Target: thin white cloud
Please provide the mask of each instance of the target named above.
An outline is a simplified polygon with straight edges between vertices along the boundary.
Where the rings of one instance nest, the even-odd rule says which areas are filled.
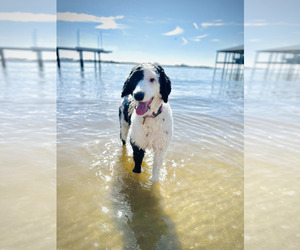
[[[198,42],[199,42],[204,38],[208,36],[208,34],[204,34],[204,35],[197,36],[191,39],[191,41]]]
[[[126,26],[122,24],[117,23],[116,20],[125,18],[123,17],[125,16],[118,16],[104,17],[100,17],[92,15],[80,13],[65,12],[63,13],[57,13],[57,20],[59,21],[74,22],[83,22],[98,23],[102,23],[99,25],[95,26],[95,28],[100,29],[122,29],[126,28]]]
[[[193,24],[196,29],[199,30],[199,28],[197,24],[197,23],[194,22]]]
[[[245,28],[247,25],[247,27],[254,26],[265,26],[270,25],[268,23],[264,22],[247,22],[249,23],[244,23]]]
[[[56,22],[56,15],[54,14],[44,14],[38,13],[40,14],[35,13],[25,12],[0,12],[0,21],[4,21],[23,22]]]
[[[260,42],[261,40],[262,39],[251,38],[253,39],[249,39],[246,41],[251,42]]]
[[[205,28],[207,27],[214,26],[222,26],[225,24],[221,22],[211,23],[207,22],[203,22],[202,24],[201,22],[201,26]]]
[[[212,39],[209,41],[215,42],[219,42],[221,40],[217,39]]]
[[[183,37],[181,37],[183,41],[182,45],[186,45],[188,43],[187,39],[186,39]]]
[[[183,29],[178,26],[175,28],[175,29],[169,32],[163,34],[163,35],[168,36],[172,36],[181,34],[185,31]]]

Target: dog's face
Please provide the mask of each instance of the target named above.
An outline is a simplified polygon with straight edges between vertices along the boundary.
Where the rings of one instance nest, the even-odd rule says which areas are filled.
[[[171,91],[171,81],[166,75],[163,69],[160,65],[146,64],[142,64],[133,68],[129,76],[125,82],[123,87],[122,96],[123,97],[131,94],[138,103],[136,111],[138,115],[142,115],[146,113],[149,107],[153,100],[158,98],[166,102],[168,101],[168,97]]]

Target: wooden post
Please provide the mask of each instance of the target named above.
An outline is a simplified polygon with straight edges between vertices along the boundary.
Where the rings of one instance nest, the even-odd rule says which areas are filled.
[[[3,49],[0,49],[0,53],[2,66],[4,68],[6,68],[6,64],[5,60],[4,53]]]
[[[40,68],[43,68],[42,53],[40,50],[38,50],[36,51],[37,55],[38,64]]]
[[[80,62],[80,66],[82,71],[84,69],[83,56],[83,51],[81,50],[79,50]]]
[[[223,65],[222,76],[221,80],[225,80],[222,78],[224,78],[224,74],[225,68],[227,61],[227,52],[225,52],[225,56]]]
[[[290,81],[291,81],[293,77],[294,65],[296,65],[296,60],[297,58],[295,53],[293,53],[293,60],[291,60],[290,65],[287,76],[287,80]]]
[[[260,52],[257,51],[255,57],[254,64],[251,75],[251,81],[253,81],[254,76],[256,69],[256,64],[257,64]]]
[[[217,52],[216,57],[215,66],[213,76],[213,80],[215,80],[215,76],[217,67],[218,59],[219,52]]]
[[[273,56],[273,52],[271,52],[269,56],[269,60],[267,66],[267,68],[265,72],[264,80],[268,80],[267,79],[269,73],[269,70],[271,65]]]
[[[60,68],[60,63],[59,50],[57,47],[56,49],[57,63],[58,68]]]
[[[232,80],[233,76],[232,73],[233,75],[233,70],[234,62],[233,64],[234,60],[234,57],[235,53],[232,53],[231,62],[232,62],[230,71],[229,76],[229,80]]]
[[[100,52],[98,52],[99,66],[99,71],[101,71],[101,56]]]
[[[279,54],[281,55],[281,58],[279,60],[280,64],[277,76],[277,80],[280,80],[281,79],[281,75],[283,66],[285,63],[283,60],[283,58],[284,60],[283,55]]]

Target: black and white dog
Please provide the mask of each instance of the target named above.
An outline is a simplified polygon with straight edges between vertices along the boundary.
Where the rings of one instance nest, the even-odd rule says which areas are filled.
[[[144,155],[146,149],[153,149],[154,153],[153,167],[151,181],[156,183],[159,179],[159,172],[166,152],[171,140],[173,132],[173,124],[172,111],[168,102],[168,97],[171,91],[171,81],[165,73],[163,68],[159,65],[149,64],[142,64],[133,68],[123,87],[121,97],[124,97],[119,108],[120,131],[120,135],[123,145],[125,145],[129,130],[130,141],[133,151],[133,157],[135,164],[133,172],[137,173],[141,173],[141,166]]]

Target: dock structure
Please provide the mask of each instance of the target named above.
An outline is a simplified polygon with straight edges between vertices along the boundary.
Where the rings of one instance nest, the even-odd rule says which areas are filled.
[[[216,59],[213,80],[215,80],[216,76],[217,70],[222,70],[221,76],[221,80],[230,80],[241,81],[243,80],[244,72],[243,73],[244,65],[244,45],[240,45],[240,46],[233,47],[225,49],[218,50],[216,54]],[[221,54],[221,60],[219,57]],[[219,65],[223,65],[220,68]]]
[[[43,68],[43,63],[42,52],[56,52],[57,63],[58,69],[59,67],[60,69],[61,65],[60,51],[63,50],[75,51],[79,53],[79,57],[80,67],[82,71],[84,68],[84,63],[83,52],[90,52],[94,53],[94,60],[95,64],[98,63],[100,67],[101,63],[101,53],[112,53],[112,51],[108,51],[103,49],[96,48],[80,47],[79,46],[75,47],[62,47],[60,46],[55,48],[39,47],[0,47],[0,51],[1,61],[2,67],[5,68],[6,66],[6,60],[4,51],[31,51],[36,53],[37,57],[37,61],[40,68]],[[98,61],[96,58],[98,54]]]
[[[256,54],[252,73],[252,77],[254,77],[255,73],[258,68],[262,68],[264,70],[263,75],[264,80],[274,80],[299,81],[300,77],[300,45],[296,45],[298,46],[293,46],[277,48],[272,49],[258,50]]]
[[[2,67],[5,68],[6,66],[6,62],[5,55],[4,51],[31,51],[36,53],[37,57],[37,61],[40,68],[44,67],[43,66],[42,52],[55,52],[55,48],[41,47],[0,47],[0,51],[1,61]]]
[[[99,67],[101,64],[101,53],[112,53],[112,51],[108,51],[103,49],[96,48],[80,47],[78,46],[74,48],[72,47],[57,47],[56,49],[57,61],[57,65],[59,69],[61,66],[61,61],[59,51],[63,50],[76,51],[79,53],[79,57],[80,67],[82,71],[84,69],[84,65],[83,52],[90,52],[94,53],[94,60],[95,64],[98,63],[99,63]],[[98,55],[98,60],[96,59],[97,57]]]

